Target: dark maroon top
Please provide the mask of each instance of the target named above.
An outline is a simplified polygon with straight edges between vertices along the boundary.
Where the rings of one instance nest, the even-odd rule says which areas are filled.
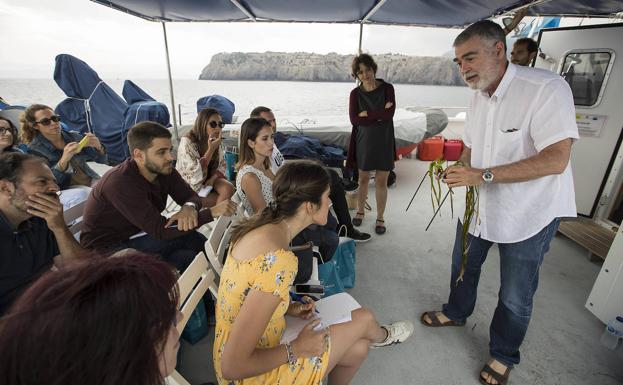
[[[142,231],[157,239],[164,240],[173,239],[188,233],[172,228],[164,228],[168,219],[160,214],[165,209],[168,195],[178,204],[182,205],[187,202],[193,202],[201,209],[201,199],[182,178],[176,169],[169,175],[160,175],[151,183],[141,175],[134,160],[129,159],[110,170],[100,179],[90,193],[85,207],[83,227],[80,238],[81,245],[90,249],[103,249],[116,246],[126,241],[132,236]],[[210,210],[199,211],[198,220],[200,226],[213,220]]]
[[[346,168],[356,168],[356,147],[357,127],[373,125],[379,121],[391,121],[394,115],[396,106],[395,93],[393,86],[382,79],[376,79],[383,83],[378,86],[384,88],[385,98],[385,103],[389,102],[393,103],[392,107],[388,109],[383,108],[374,110],[367,110],[368,117],[358,117],[360,110],[359,101],[359,93],[361,89],[359,86],[353,89],[350,94],[349,101],[349,115],[352,126],[352,130],[347,155]]]

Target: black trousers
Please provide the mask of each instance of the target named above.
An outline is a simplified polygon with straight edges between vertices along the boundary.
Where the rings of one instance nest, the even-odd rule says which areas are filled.
[[[343,225],[346,226],[349,233],[353,231],[353,227],[345,195],[345,191],[340,177],[336,171],[332,169],[328,169],[331,179],[331,185],[330,198],[333,204],[333,208],[337,217],[337,229]]]

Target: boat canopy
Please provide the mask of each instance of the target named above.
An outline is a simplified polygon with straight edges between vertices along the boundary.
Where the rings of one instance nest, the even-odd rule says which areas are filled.
[[[528,16],[553,16],[606,17],[619,12],[623,12],[623,0],[565,0],[543,1],[492,0],[488,1],[472,0],[439,1],[421,0],[228,0],[91,0],[97,3],[152,21],[165,22],[288,22],[353,23],[447,27],[462,27],[477,21],[529,6]]]

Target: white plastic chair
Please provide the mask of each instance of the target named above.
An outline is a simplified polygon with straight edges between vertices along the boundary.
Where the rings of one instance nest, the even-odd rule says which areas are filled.
[[[220,276],[222,271],[225,254],[225,250],[229,242],[230,234],[229,234],[232,221],[232,217],[221,216],[217,220],[206,242],[205,246],[206,254],[211,265],[216,274]]]
[[[190,316],[195,309],[198,303],[208,289],[211,291],[212,295],[216,297],[218,289],[214,280],[215,276],[213,271],[209,269],[208,262],[203,252],[198,253],[193,261],[178,279],[179,297],[179,308],[183,316],[182,320],[177,325],[177,331],[181,334],[188,321]],[[165,379],[166,384],[171,385],[191,385],[179,372],[175,371]]]
[[[79,241],[80,235],[83,228],[83,217],[84,209],[86,205],[86,200],[71,207],[63,212],[65,222],[68,226],[69,230],[75,239]]]

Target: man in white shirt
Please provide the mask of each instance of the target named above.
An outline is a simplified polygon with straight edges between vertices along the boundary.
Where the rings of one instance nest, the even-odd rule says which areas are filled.
[[[346,228],[347,236],[357,242],[368,242],[371,238],[370,234],[359,231],[353,227],[347,203],[345,197],[345,193],[339,176],[334,170],[328,169],[331,177],[331,190],[330,197],[332,201],[334,210],[337,216],[338,228],[340,228],[343,224]],[[250,117],[259,117],[268,121],[273,128],[273,132],[277,132],[277,126],[275,117],[272,111],[268,107],[258,106],[251,113]],[[273,173],[276,174],[278,170],[284,162],[284,157],[275,144],[273,150],[271,160],[271,168]]]
[[[463,326],[474,309],[481,267],[492,244],[497,242],[500,253],[501,286],[498,303],[490,327],[490,361],[482,368],[480,381],[485,384],[501,384],[507,382],[510,369],[520,361],[519,348],[525,336],[531,315],[533,297],[537,289],[539,268],[562,217],[576,217],[575,195],[569,159],[572,143],[578,137],[572,93],[563,78],[549,71],[518,66],[507,62],[504,31],[492,21],[480,21],[470,26],[454,40],[455,60],[466,83],[476,91],[469,104],[464,134],[465,147],[461,159],[464,165],[451,167],[446,171],[445,180],[449,187],[479,186],[478,218],[472,220],[468,236],[469,252],[464,276],[459,280],[462,254],[460,221],[457,227],[452,266],[450,296],[442,311],[433,311],[422,314],[421,322],[427,326]]]

